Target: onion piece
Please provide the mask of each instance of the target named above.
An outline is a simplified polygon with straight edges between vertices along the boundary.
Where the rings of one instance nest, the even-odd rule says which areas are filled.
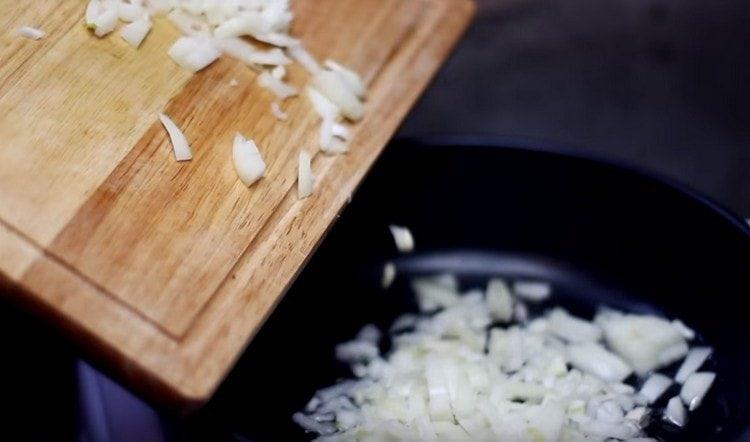
[[[137,3],[120,3],[117,7],[118,14],[118,18],[122,21],[129,23],[136,21],[143,18],[146,13],[146,11],[143,6]]]
[[[516,281],[513,285],[513,293],[518,297],[531,302],[540,302],[548,298],[552,292],[552,288],[548,283],[533,281]]]
[[[181,9],[174,9],[167,15],[167,19],[183,34],[187,36],[202,36],[208,38],[209,36],[209,28],[203,21],[191,14]]]
[[[311,159],[310,155],[307,151],[303,150],[299,153],[298,172],[298,198],[302,199],[306,198],[312,194],[314,183],[314,178],[311,167]]]
[[[168,54],[174,61],[182,67],[193,72],[197,72],[214,62],[222,54],[219,50],[213,43],[211,39],[203,36],[197,36],[193,37],[181,37],[169,49]]]
[[[699,407],[703,399],[715,380],[715,373],[709,372],[697,372],[688,376],[683,385],[680,393],[680,397],[684,403],[688,406],[689,410],[692,411]]]
[[[263,71],[258,78],[258,84],[262,87],[267,89],[276,95],[279,99],[283,100],[289,97],[297,95],[298,93],[297,89],[272,76],[269,72]]]
[[[313,76],[317,75],[322,69],[318,63],[310,53],[306,50],[302,44],[296,44],[298,45],[293,45],[287,48],[288,55],[298,63]]]
[[[307,95],[317,114],[324,120],[336,121],[340,115],[340,108],[337,106],[326,97],[314,88],[308,87],[307,90]]]
[[[649,315],[615,315],[599,314],[596,321],[603,328],[607,344],[633,367],[638,375],[642,375],[676,361],[687,354],[688,346],[681,334],[665,319]]]
[[[682,384],[687,380],[690,375],[697,371],[710,356],[712,352],[712,349],[708,347],[695,347],[689,351],[685,359],[675,375],[675,381]]]
[[[510,294],[510,290],[504,280],[497,278],[493,278],[488,281],[485,295],[487,305],[489,312],[493,319],[504,322],[508,322],[512,319],[513,313],[513,302]]]
[[[415,244],[413,236],[410,230],[406,227],[395,225],[390,225],[389,228],[392,235],[397,248],[399,252],[406,253],[414,251]]]
[[[271,70],[271,75],[280,80],[283,80],[286,76],[286,70],[284,66],[283,65],[279,65],[275,67]]]
[[[94,18],[89,27],[94,30],[94,34],[98,37],[103,37],[112,32],[116,27],[118,19],[118,14],[115,8],[105,9]]]
[[[150,31],[152,26],[151,22],[147,17],[143,17],[126,25],[121,29],[120,34],[123,39],[135,48],[138,48]]]
[[[563,339],[569,342],[577,343],[588,342],[596,342],[602,338],[602,332],[600,328],[594,324],[576,317],[572,316],[562,309],[555,309],[549,316],[549,331]]]
[[[275,46],[282,47],[290,47],[300,45],[300,40],[294,38],[282,33],[276,32],[270,32],[272,33],[254,35],[255,39]]]
[[[679,427],[684,427],[687,422],[687,413],[685,408],[679,396],[675,396],[669,400],[663,416],[664,420],[670,423]]]
[[[27,26],[23,26],[17,29],[17,34],[22,37],[34,40],[39,40],[45,37],[47,33],[42,30],[35,28]]]
[[[290,64],[291,60],[284,54],[284,52],[277,48],[266,51],[256,51],[250,58],[252,63],[260,65],[280,66]]]
[[[266,165],[262,158],[257,146],[253,140],[246,139],[243,135],[237,133],[234,139],[232,153],[233,163],[238,176],[243,184],[249,187],[265,175]]]
[[[288,114],[284,113],[280,106],[279,102],[275,101],[271,103],[271,107],[272,113],[277,120],[282,121],[286,121],[288,118]]]
[[[328,58],[324,63],[327,68],[339,74],[351,91],[360,98],[364,97],[366,90],[364,83],[359,75],[355,72]]]
[[[389,288],[395,280],[396,274],[396,268],[395,264],[391,262],[387,262],[384,266],[381,281],[381,286],[385,289]]]
[[[598,377],[603,380],[609,382],[621,382],[632,373],[632,369],[618,356],[610,352],[600,345],[591,343],[571,345],[568,349],[568,356],[572,365],[577,368]]]
[[[164,113],[159,114],[159,118],[162,124],[167,131],[171,141],[176,161],[187,161],[192,159],[192,152],[190,147],[184,134],[176,124]]]
[[[102,13],[102,5],[99,0],[90,0],[87,6],[85,14],[85,19],[86,27],[90,29],[96,29],[95,19]]]
[[[685,324],[685,323],[678,319],[674,319],[671,323],[680,333],[686,340],[692,340],[695,336],[695,332]]]
[[[320,70],[313,78],[313,87],[319,91],[341,109],[343,116],[353,121],[358,121],[364,116],[364,106],[355,93],[350,90],[340,75],[333,71],[327,70]]]
[[[656,373],[649,377],[640,389],[639,394],[645,398],[649,404],[656,402],[673,383],[672,379],[662,374]]]
[[[221,52],[234,58],[252,67],[257,67],[255,63],[255,55],[258,51],[256,47],[241,38],[233,37],[231,38],[217,38],[213,39],[213,43]]]

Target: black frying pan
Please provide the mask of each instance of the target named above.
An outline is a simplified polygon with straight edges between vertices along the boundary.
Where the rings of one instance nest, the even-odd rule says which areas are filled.
[[[164,434],[169,440],[303,440],[307,437],[290,421],[292,413],[302,408],[315,390],[351,373],[333,358],[334,344],[351,338],[364,323],[372,322],[385,327],[402,312],[416,309],[406,283],[412,275],[445,271],[458,272],[465,287],[482,284],[487,275],[549,279],[556,287],[555,300],[581,315],[590,315],[599,303],[639,312],[656,312],[681,318],[700,332],[700,340],[715,348],[715,357],[708,363],[718,374],[717,381],[685,431],[677,435],[657,429],[665,440],[746,440],[750,435],[750,327],[745,298],[750,291],[750,231],[743,221],[695,193],[655,177],[608,163],[568,155],[463,141],[437,143],[406,141],[392,143],[301,275],[206,408],[189,417],[157,416],[146,407],[88,369],[78,369],[80,379],[76,385],[74,354],[43,331],[33,335],[35,352],[14,351],[14,339],[8,334],[9,357],[1,371],[9,382],[4,398],[12,407],[6,423],[34,439],[68,439],[74,433],[109,434],[112,441],[143,440],[142,434]],[[389,223],[405,224],[414,231],[418,253],[398,257],[387,229]],[[379,282],[383,261],[396,258],[400,277],[388,292],[380,291]],[[30,321],[3,307],[3,322],[10,331]],[[82,414],[77,431],[73,427],[76,413]]]
[[[334,344],[350,338],[365,323],[372,322],[385,327],[402,312],[416,309],[405,281],[416,274],[450,271],[461,274],[464,287],[479,286],[488,275],[550,279],[556,288],[556,300],[580,315],[591,315],[599,303],[638,312],[654,312],[682,318],[700,333],[699,339],[716,349],[709,367],[718,373],[717,381],[685,431],[677,434],[655,428],[666,440],[738,440],[750,432],[750,324],[745,299],[750,291],[750,230],[744,222],[702,196],[659,178],[610,163],[561,154],[463,141],[435,143],[402,140],[390,146],[274,314],[265,325],[211,403],[197,415],[172,427],[174,439],[215,438],[219,427],[226,437],[242,440],[294,440],[306,437],[290,420],[291,413],[301,409],[316,389],[351,374],[333,358]],[[386,227],[390,222],[410,226],[416,238],[417,253],[398,257]],[[378,285],[383,261],[396,258],[400,277],[390,291],[382,292]]]

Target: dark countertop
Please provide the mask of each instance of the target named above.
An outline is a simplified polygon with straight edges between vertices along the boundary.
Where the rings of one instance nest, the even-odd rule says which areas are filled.
[[[479,0],[480,7],[475,21],[457,50],[400,131],[401,136],[417,136],[429,134],[484,134],[562,144],[578,151],[618,159],[670,176],[712,197],[744,217],[750,217],[750,17],[750,4],[741,0]]]

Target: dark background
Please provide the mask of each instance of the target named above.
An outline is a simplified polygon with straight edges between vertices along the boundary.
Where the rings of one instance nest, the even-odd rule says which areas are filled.
[[[454,54],[403,126],[400,136],[418,136],[428,134],[487,134],[562,145],[580,152],[617,159],[666,175],[697,189],[745,217],[750,217],[750,14],[750,2],[742,0],[480,0],[476,19]]]

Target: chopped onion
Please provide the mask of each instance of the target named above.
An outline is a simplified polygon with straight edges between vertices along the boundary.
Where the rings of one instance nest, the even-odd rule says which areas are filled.
[[[358,74],[351,70],[327,58],[324,63],[327,68],[339,74],[349,89],[356,95],[361,98],[364,97],[366,90],[364,83]]]
[[[85,14],[85,20],[87,28],[91,29],[95,29],[96,25],[95,21],[97,17],[101,14],[102,10],[102,5],[99,0],[90,0],[87,6]]]
[[[683,404],[679,396],[675,396],[670,399],[665,410],[664,416],[664,420],[670,423],[679,427],[684,427],[687,422],[687,413]]]
[[[322,70],[320,66],[311,54],[300,44],[296,44],[291,46],[286,49],[290,57],[299,63],[309,73],[314,76]]]
[[[649,404],[656,402],[673,383],[672,379],[664,375],[657,373],[653,373],[646,381],[641,388],[639,394],[645,398]]]
[[[17,30],[17,34],[22,37],[34,40],[40,40],[46,36],[46,32],[39,29],[27,26],[22,26]]]
[[[203,22],[193,15],[188,13],[181,9],[173,9],[167,16],[168,20],[183,34],[187,36],[199,36],[208,37],[208,28]]]
[[[160,121],[167,131],[171,141],[176,161],[187,161],[192,159],[192,152],[186,138],[180,129],[169,117],[162,113],[159,116]]]
[[[686,340],[692,340],[695,336],[695,332],[681,321],[682,320],[676,319],[672,321],[672,324],[680,333]]]
[[[390,287],[395,279],[396,275],[396,268],[393,262],[387,262],[384,266],[381,281],[381,285],[384,289]]]
[[[608,382],[620,382],[626,378],[632,373],[632,369],[618,356],[610,352],[600,345],[591,343],[571,345],[568,350],[568,356],[572,365],[577,368],[600,378]]]
[[[303,150],[299,153],[298,176],[298,198],[302,199],[306,198],[312,194],[314,183],[314,178],[311,167],[311,159],[310,155],[307,151]]]
[[[264,65],[277,66],[285,65],[291,63],[291,61],[279,48],[275,48],[267,51],[257,51],[252,55],[251,59],[252,63],[260,65]]]
[[[531,302],[540,302],[548,298],[551,294],[552,289],[550,285],[544,282],[528,281],[518,281],[513,284],[513,293],[518,297]]]
[[[143,6],[137,3],[126,3],[122,2],[117,6],[118,10],[118,18],[122,21],[130,23],[142,19],[146,15],[146,11]]]
[[[340,110],[337,106],[326,97],[314,88],[308,87],[307,90],[307,95],[315,110],[324,121],[326,120],[335,121],[339,118]]]
[[[271,74],[271,75],[280,80],[284,79],[286,75],[286,70],[284,66],[280,64],[272,69]]]
[[[313,77],[313,87],[319,91],[341,109],[342,115],[353,121],[361,119],[364,114],[364,107],[357,95],[350,90],[346,85],[339,74],[333,71],[327,70],[321,70]]]
[[[699,407],[703,399],[715,380],[715,373],[709,372],[697,372],[688,376],[683,385],[680,394],[681,399],[688,407],[690,411],[692,411]]]
[[[349,363],[356,380],[347,380],[318,391],[306,409],[307,417],[318,423],[332,423],[337,430],[321,440],[610,440],[648,440],[645,434],[652,410],[642,404],[646,397],[657,397],[664,392],[649,393],[659,381],[649,380],[639,394],[632,386],[621,382],[633,371],[623,360],[595,341],[579,343],[560,338],[551,324],[560,318],[579,321],[593,328],[605,321],[601,317],[595,326],[560,309],[552,310],[528,323],[499,327],[493,321],[490,304],[497,294],[507,303],[508,289],[500,279],[489,281],[486,295],[475,289],[461,295],[455,275],[417,277],[412,283],[422,315],[404,315],[393,322],[390,354],[380,356],[378,349],[381,332],[373,325],[364,326],[354,339],[336,347],[337,357]],[[668,405],[664,419],[684,427],[687,415],[680,398],[676,397]],[[688,381],[685,387],[694,388],[684,395],[692,404],[704,396],[707,382]],[[585,339],[593,339],[597,334],[586,327]],[[608,312],[612,319],[627,316],[616,312]],[[661,374],[652,378],[672,381]]]
[[[439,279],[432,277],[427,277],[423,278],[416,278],[412,280],[411,285],[417,299],[421,311],[432,311],[441,308],[451,307],[457,304],[460,300],[459,295],[454,287],[445,284]]]
[[[407,253],[413,251],[415,245],[413,237],[410,230],[406,227],[394,225],[390,225],[389,228],[392,235],[395,243],[398,250],[403,253]]]
[[[607,344],[633,367],[638,375],[644,375],[650,371],[667,365],[685,356],[688,350],[687,344],[681,334],[667,320],[653,316],[645,315],[613,315],[599,314],[597,319],[604,331]]]
[[[258,84],[267,89],[276,95],[279,99],[283,100],[289,97],[297,95],[298,93],[297,89],[272,76],[269,72],[263,71],[258,78]]]
[[[168,51],[169,56],[178,64],[182,67],[193,72],[197,72],[214,62],[222,53],[218,50],[211,39],[203,36],[196,36],[194,37],[182,37],[177,40]]]
[[[549,331],[567,341],[576,343],[591,342],[599,341],[602,336],[602,332],[600,328],[594,324],[576,317],[570,315],[562,309],[555,309],[549,316]]]
[[[246,139],[243,135],[236,133],[234,140],[232,154],[234,166],[239,178],[244,185],[250,186],[265,175],[266,165],[262,158],[257,146],[253,140]]]
[[[513,316],[513,303],[508,286],[502,279],[496,278],[491,278],[488,283],[486,290],[486,302],[491,316],[496,320],[504,322],[509,322]]]
[[[280,106],[279,102],[275,101],[271,103],[271,107],[272,113],[276,119],[280,120],[281,121],[286,121],[288,118],[288,114],[284,113]]]
[[[711,348],[707,347],[695,347],[689,351],[686,357],[675,376],[675,381],[681,384],[685,382],[691,374],[697,371],[710,356],[712,352]]]
[[[213,41],[214,45],[223,53],[244,63],[253,67],[256,67],[255,56],[258,51],[256,47],[240,38],[234,37],[230,38],[215,38]]]
[[[254,38],[258,40],[275,46],[282,47],[289,47],[293,46],[300,45],[300,41],[285,34],[276,32],[270,32],[272,33],[254,35]]]
[[[89,27],[94,30],[94,34],[98,37],[103,37],[112,32],[116,27],[118,19],[118,11],[114,8],[106,9],[100,13],[94,18]]]
[[[152,26],[151,21],[146,17],[134,21],[123,27],[120,32],[121,37],[132,46],[138,48],[150,31]]]

